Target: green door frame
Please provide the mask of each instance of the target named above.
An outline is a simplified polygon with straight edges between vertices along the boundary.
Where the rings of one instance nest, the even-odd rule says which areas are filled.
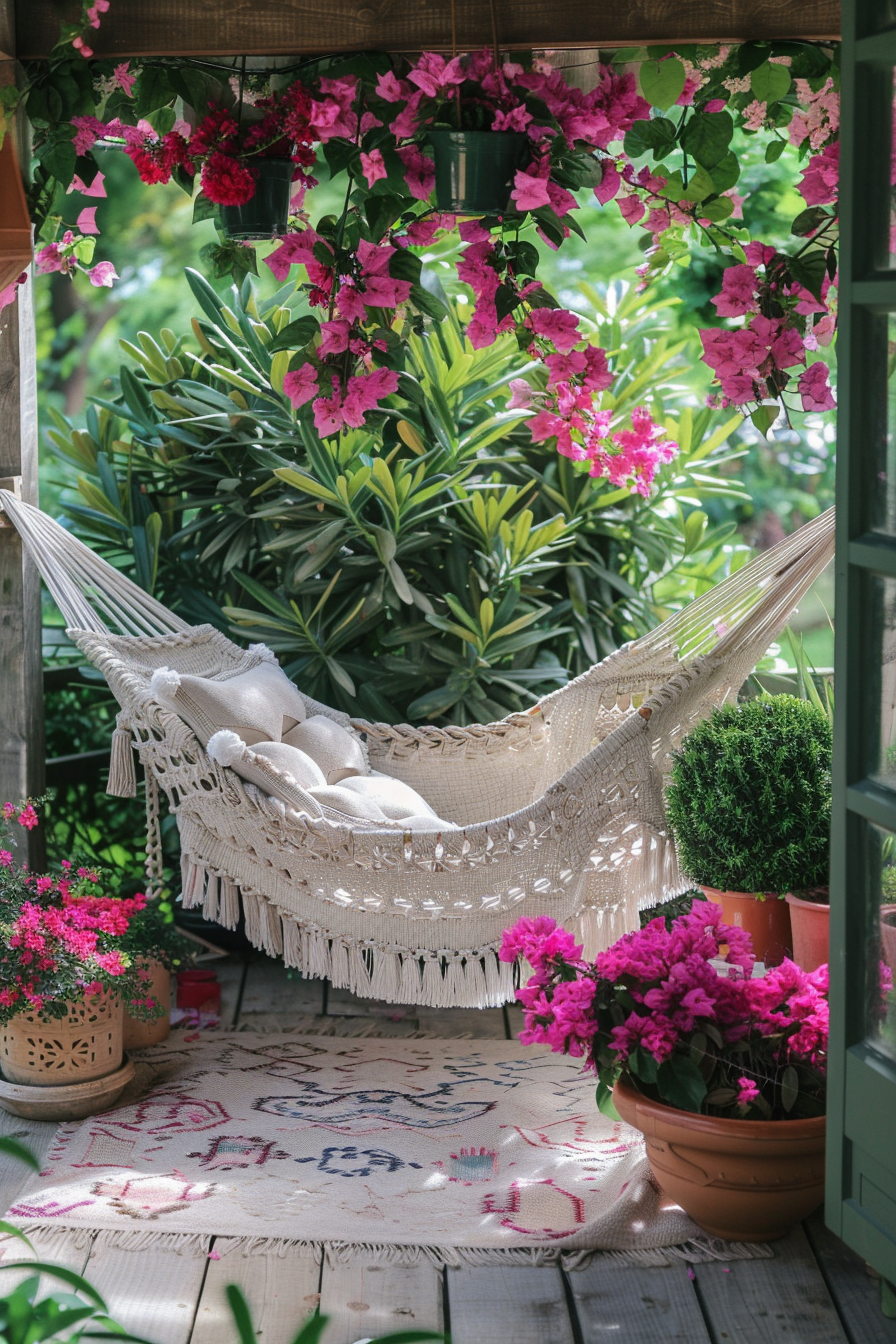
[[[879,532],[885,488],[887,418],[887,314],[896,314],[896,269],[886,270],[889,232],[891,131],[896,57],[896,9],[889,0],[843,0],[840,206],[841,225],[836,587],[834,799],[831,865],[831,1004],[826,1211],[827,1224],[890,1281],[896,1279],[896,1061],[868,1043],[869,1005],[877,975],[874,932],[879,918],[880,870],[870,858],[869,823],[896,833],[896,793],[869,778],[879,769],[883,612],[880,579],[896,580],[896,526]]]

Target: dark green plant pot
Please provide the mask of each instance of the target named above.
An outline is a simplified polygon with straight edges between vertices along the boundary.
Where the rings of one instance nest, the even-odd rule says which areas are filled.
[[[249,201],[239,206],[220,206],[221,225],[226,236],[232,240],[267,239],[286,232],[294,166],[290,159],[256,158],[250,164],[256,176],[255,193]]]
[[[500,131],[455,131],[446,129],[429,131],[435,167],[437,205],[440,210],[453,213],[480,214],[507,210],[515,172],[528,162],[528,137],[523,133]]]

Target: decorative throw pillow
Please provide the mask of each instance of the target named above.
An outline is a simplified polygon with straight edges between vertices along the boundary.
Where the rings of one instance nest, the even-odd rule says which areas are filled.
[[[310,790],[317,787],[327,787],[323,774],[312,759],[299,750],[280,743],[259,743],[250,748],[236,733],[225,729],[217,732],[210,738],[206,749],[211,760],[232,769],[242,778],[258,786],[262,791],[296,809],[308,811]]]
[[[352,776],[367,775],[368,767],[360,741],[344,728],[324,715],[313,715],[283,733],[282,742],[299,749],[315,760],[323,772],[329,785],[335,785]]]
[[[327,781],[323,772],[315,761],[304,752],[283,742],[261,742],[254,745],[252,749],[256,755],[270,761],[278,770],[291,776],[301,788],[308,790],[326,785]]]
[[[249,745],[264,741],[279,742],[283,736],[306,718],[305,704],[298,690],[275,662],[265,662],[256,667],[229,678],[217,679],[181,673],[169,668],[159,668],[153,674],[150,685],[152,695],[159,703],[181,717],[196,734],[204,747],[219,729],[232,730]]]

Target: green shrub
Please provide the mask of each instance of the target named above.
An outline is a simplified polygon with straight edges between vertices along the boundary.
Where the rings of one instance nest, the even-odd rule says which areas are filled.
[[[816,706],[791,696],[765,696],[717,709],[685,738],[681,750],[674,755],[667,807],[683,870],[693,881],[722,890],[781,893],[827,883],[831,796],[832,731],[828,719]]]
[[[281,393],[286,352],[270,353],[279,332],[298,310],[259,300],[247,282],[224,304],[196,273],[188,276],[203,314],[189,336],[141,334],[108,397],[88,409],[83,430],[56,414],[53,439],[75,491],[64,495],[69,524],[88,543],[191,622],[209,621],[242,641],[265,641],[303,690],[324,702],[377,719],[464,722],[494,720],[526,706],[717,582],[747,557],[730,524],[712,528],[701,503],[743,496],[725,472],[738,454],[726,441],[738,420],[682,405],[680,379],[688,364],[683,347],[668,340],[668,305],[620,286],[590,296],[592,324],[614,367],[614,414],[646,402],[683,451],[660,475],[650,501],[579,472],[552,448],[532,445],[523,412],[506,408],[511,378],[539,376],[509,334],[485,350],[472,350],[453,306],[440,324],[423,318],[411,337],[400,389],[374,423],[322,442]]]

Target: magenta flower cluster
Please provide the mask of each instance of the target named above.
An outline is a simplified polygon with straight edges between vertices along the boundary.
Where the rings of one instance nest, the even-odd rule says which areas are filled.
[[[712,299],[720,317],[746,318],[743,327],[702,329],[703,360],[712,369],[721,391],[715,402],[725,407],[778,398],[789,386],[793,370],[806,365],[807,353],[831,342],[836,321],[826,301],[833,283],[826,275],[822,283],[820,301],[793,276],[787,257],[772,248],[755,241],[745,248],[745,263],[732,265],[724,272],[721,292]],[[825,364],[817,362],[801,370],[796,384],[803,411],[825,411],[835,406]]]
[[[754,957],[748,933],[723,923],[721,907],[696,900],[691,910],[668,925],[662,917],[623,937],[591,963],[582,960],[582,947],[550,918],[524,919],[505,932],[500,953],[502,960],[527,962],[533,973],[516,994],[525,1011],[525,1027],[519,1039],[584,1059],[606,1088],[626,1069],[646,1092],[685,1108],[761,1119],[810,1111],[823,1105],[828,1029],[827,966],[807,975],[789,959],[760,977],[753,977]]]

